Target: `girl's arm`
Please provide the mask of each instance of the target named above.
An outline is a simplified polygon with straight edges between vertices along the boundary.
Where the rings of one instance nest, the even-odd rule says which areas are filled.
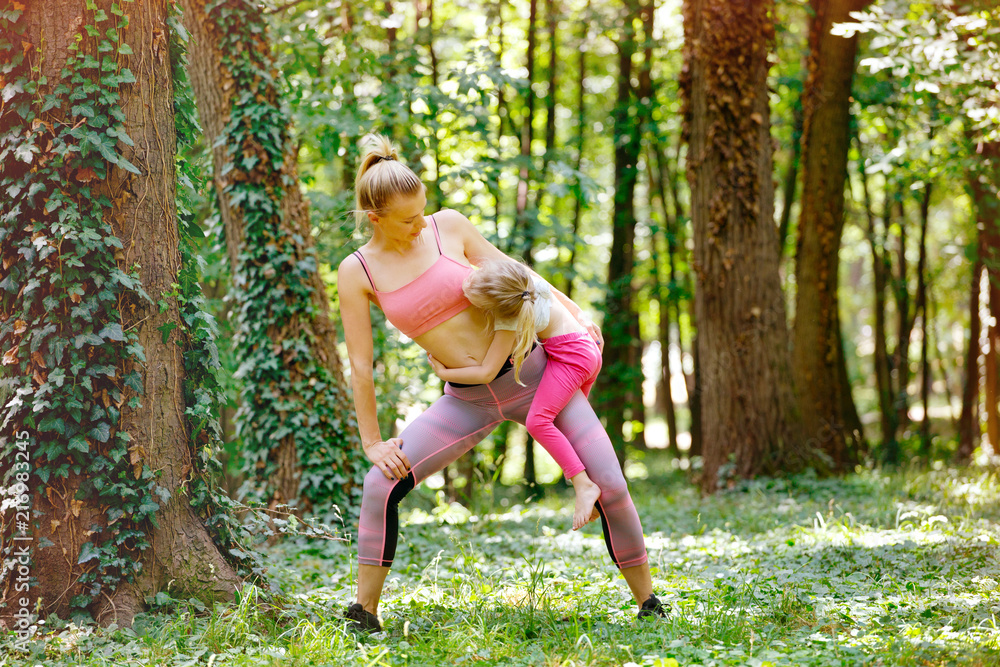
[[[513,350],[515,339],[515,332],[502,330],[495,333],[490,347],[481,365],[456,368],[447,368],[436,359],[428,353],[428,357],[435,372],[442,380],[467,384],[487,384],[493,380]]]
[[[356,415],[361,439],[366,456],[390,479],[401,479],[406,476],[410,467],[409,461],[400,448],[402,440],[396,437],[383,442],[378,424],[373,376],[373,352],[372,331],[368,297],[366,292],[367,280],[357,257],[347,256],[338,267],[338,290],[341,314],[351,369],[351,380]]]

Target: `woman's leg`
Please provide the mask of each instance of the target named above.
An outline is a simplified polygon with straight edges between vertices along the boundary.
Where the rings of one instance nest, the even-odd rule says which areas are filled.
[[[401,480],[390,480],[378,469],[373,467],[364,480],[358,535],[358,601],[369,613],[376,614],[383,584],[394,557],[398,535],[398,505],[401,499],[420,482],[460,457],[490,432],[502,419],[495,407],[472,400],[461,400],[450,395],[444,395],[400,433],[402,448],[412,466],[409,474]],[[484,387],[478,392],[489,396]]]

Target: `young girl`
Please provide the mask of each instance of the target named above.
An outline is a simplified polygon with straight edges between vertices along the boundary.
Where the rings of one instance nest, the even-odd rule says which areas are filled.
[[[538,338],[543,345],[548,361],[525,423],[529,434],[547,450],[573,484],[576,495],[573,525],[575,531],[599,516],[594,506],[601,494],[601,488],[590,479],[579,457],[564,434],[552,422],[579,388],[587,397],[601,367],[601,352],[587,331],[552,294],[548,283],[532,274],[525,265],[512,261],[484,263],[467,277],[463,284],[463,292],[472,304],[486,312],[495,333],[490,347],[481,365],[448,369],[430,354],[430,361],[438,376],[451,383],[485,384],[491,382],[506,364],[513,365],[515,380],[520,384],[520,367]]]

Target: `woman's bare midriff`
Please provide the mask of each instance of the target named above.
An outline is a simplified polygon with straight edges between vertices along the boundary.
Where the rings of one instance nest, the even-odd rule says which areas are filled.
[[[492,342],[492,334],[489,330],[485,314],[477,308],[470,307],[416,338],[414,342],[448,367],[455,368],[481,364]]]

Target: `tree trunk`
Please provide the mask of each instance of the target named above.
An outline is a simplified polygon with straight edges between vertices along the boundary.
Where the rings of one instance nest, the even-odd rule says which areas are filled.
[[[102,262],[101,250],[86,250],[85,232],[117,239],[120,250],[110,261],[124,276],[134,271],[153,304],[103,274],[106,265],[88,266],[85,289],[71,293],[65,283],[46,280],[34,296],[33,324],[23,333],[25,359],[28,338],[40,331],[44,339],[33,339],[27,368],[29,393],[5,414],[15,433],[27,432],[33,477],[29,492],[35,524],[23,528],[31,554],[29,612],[37,601],[42,615],[91,612],[99,622],[130,626],[134,615],[145,608],[145,598],[166,590],[179,599],[231,600],[242,583],[191,506],[188,486],[195,471],[184,413],[182,350],[175,340],[164,341],[163,329],[183,326],[176,297],[171,295],[181,264],[175,197],[173,96],[166,0],[124,4],[129,26],[116,31],[131,50],[117,51],[118,75],[127,69],[137,78],[114,87],[92,80],[102,98],[109,92],[120,95],[117,105],[102,102],[94,92],[73,99],[72,105],[94,104],[104,121],[120,112],[119,137],[127,134],[129,141],[113,139],[110,151],[130,161],[139,174],[106,161],[107,177],[94,178],[94,169],[74,169],[85,157],[68,153],[59,159],[51,152],[66,140],[68,128],[81,126],[91,117],[71,108],[67,98],[53,92],[59,86],[78,86],[64,77],[72,43],[78,45],[78,55],[99,58],[98,41],[117,23],[121,12],[110,0],[97,0],[95,10],[107,16],[99,21],[82,0],[30,3],[17,23],[26,28],[16,47],[34,67],[22,74],[39,82],[37,101],[16,96],[5,100],[0,123],[9,128],[21,122],[15,110],[22,102],[37,112],[38,124],[23,128],[23,141],[35,144],[32,172],[66,162],[60,180],[35,183],[74,199],[72,215],[64,217],[32,197],[5,192],[0,217],[8,218],[15,204],[30,241],[58,238],[59,244],[45,244],[50,260],[69,271],[75,261]],[[109,516],[123,500],[102,496],[96,481],[113,479],[126,492],[155,472],[163,495],[138,496],[159,506],[152,517],[134,524],[130,515]],[[33,392],[47,385],[50,400],[59,394],[54,385],[57,370],[93,388],[73,407],[53,406]],[[70,342],[82,332],[67,305],[93,306],[93,331],[102,334],[87,340],[86,356],[79,341],[56,352],[60,338]],[[65,438],[85,448],[86,466],[42,427],[49,420],[65,421]],[[113,314],[94,304],[99,288],[116,290],[120,309]],[[8,618],[22,607],[13,587],[5,585],[1,615]],[[3,274],[8,279],[10,243],[17,243],[22,229],[5,229]],[[120,469],[94,467],[109,461],[117,442],[128,441]],[[98,364],[112,354],[122,366],[112,379]],[[26,291],[22,284],[16,300],[5,294],[0,309],[17,308]],[[3,182],[28,165],[5,161]],[[145,360],[123,351],[132,334]],[[42,96],[53,95],[61,104],[40,112]],[[126,394],[124,371],[135,370],[136,385]],[[137,532],[117,547],[112,540],[123,531]],[[118,582],[135,562],[135,580]],[[81,227],[81,218],[97,219],[97,227]],[[18,271],[30,270],[33,260],[28,255]],[[44,308],[39,292],[56,305]],[[90,38],[83,27],[99,27]],[[144,549],[126,546],[148,540]],[[105,326],[120,326],[116,337]],[[0,451],[12,444],[0,438]],[[66,473],[51,472],[64,463]]]
[[[831,34],[832,25],[850,20],[849,13],[863,8],[869,0],[812,0],[813,17],[809,33],[810,51],[807,68],[809,72],[803,95],[803,189],[796,260],[796,300],[793,355],[795,379],[802,401],[802,418],[806,433],[828,456],[833,470],[844,470],[854,464],[852,455],[859,443],[847,441],[846,413],[854,411],[842,403],[851,396],[841,388],[842,351],[838,321],[839,302],[837,297],[840,241],[844,222],[844,191],[850,142],[850,103],[858,36],[847,38]]]
[[[243,403],[237,422],[244,444],[257,459],[257,476],[272,503],[345,502],[367,465],[358,443],[324,282],[318,270],[307,204],[298,186],[297,157],[289,141],[289,120],[281,110],[279,87],[263,18],[257,6],[233,0],[206,13],[206,0],[182,0],[184,23],[191,36],[189,73],[207,143],[212,146],[214,180],[236,292]],[[246,116],[251,107],[261,118]]]
[[[634,383],[633,374],[642,371],[632,366],[633,354],[630,349],[634,344],[632,325],[634,314],[632,282],[635,226],[634,197],[638,161],[640,120],[629,117],[632,103],[632,57],[636,50],[634,22],[640,15],[639,0],[627,0],[620,40],[617,45],[619,61],[617,100],[613,111],[614,131],[614,181],[613,232],[608,274],[608,286],[605,304],[603,369],[598,379],[597,411],[604,420],[620,461],[624,460],[623,428],[629,408],[628,401]]]
[[[895,440],[894,414],[892,410],[892,391],[886,335],[886,296],[888,268],[883,238],[878,231],[867,179],[865,162],[863,156],[858,166],[864,195],[864,201],[868,224],[866,234],[871,248],[874,286],[874,369],[879,402],[881,434],[882,438],[882,452],[890,448],[886,444]],[[887,204],[885,210],[887,215],[891,209]],[[887,230],[889,222],[888,218],[884,220]],[[860,139],[858,145],[861,152]]]
[[[917,287],[914,319],[919,311],[921,319],[921,345],[920,362],[921,376],[920,395],[924,413],[920,428],[920,455],[926,462],[930,457],[930,423],[929,412],[930,374],[928,358],[928,320],[927,295],[928,288],[926,272],[927,254],[927,233],[929,222],[929,212],[932,188],[931,183],[925,183],[920,210],[920,235],[917,271]]]
[[[907,220],[903,192],[898,192],[896,202],[899,224],[898,242],[896,248],[896,264],[898,272],[893,280],[893,292],[895,299],[898,335],[896,348],[892,356],[892,370],[895,374],[894,387],[895,429],[905,429],[909,420],[908,416],[909,400],[908,390],[910,377],[910,342],[915,315],[911,310],[910,300],[908,263],[906,258],[907,236]]]
[[[965,357],[964,382],[962,396],[962,406],[958,428],[959,443],[955,458],[957,463],[967,463],[979,445],[981,434],[978,416],[979,390],[979,362],[981,345],[980,288],[983,271],[982,237],[980,232],[979,249],[972,273],[969,305],[970,321],[968,346]]]
[[[796,198],[798,174],[801,165],[802,145],[802,140],[804,125],[804,117],[801,97],[793,108],[793,120],[792,155],[787,166],[783,180],[782,193],[782,208],[778,228],[778,236],[779,258],[784,256],[791,218],[791,210]]]
[[[785,308],[778,272],[778,251],[773,212],[772,152],[767,91],[768,52],[773,39],[772,2],[732,3],[721,0],[688,0],[684,3],[685,65],[683,80],[685,129],[688,137],[688,176],[691,188],[697,281],[696,302],[699,347],[703,368],[701,392],[704,451],[703,490],[712,492],[733,478],[797,470],[814,461],[810,447],[805,443],[791,369]]]
[[[525,92],[525,116],[522,121],[520,139],[520,149],[521,163],[516,195],[515,216],[515,231],[511,236],[511,243],[515,243],[520,235],[520,252],[526,264],[533,266],[533,257],[534,235],[533,224],[529,219],[527,213],[529,206],[529,192],[531,188],[532,171],[531,167],[532,157],[531,145],[534,137],[533,129],[535,106],[535,95],[532,85],[534,81],[537,25],[537,0],[530,0],[526,61],[527,73],[527,86]]]
[[[574,141],[574,168],[578,175],[581,171],[584,140],[586,129],[586,110],[585,99],[586,87],[585,83],[587,68],[586,53],[589,22],[585,19],[590,13],[590,4],[588,0],[583,17],[579,22],[579,46],[577,78],[577,90],[576,109],[577,113],[576,134]],[[576,274],[576,261],[580,227],[582,215],[583,191],[581,180],[577,175],[573,188],[574,204],[572,228],[569,241],[571,245],[564,291],[567,297],[572,298],[574,278]]]
[[[985,354],[984,367],[985,382],[984,393],[984,402],[986,413],[987,436],[994,453],[1000,451],[1000,405],[1000,374],[998,349],[1000,345],[1000,268],[1000,201],[997,194],[1000,189],[1000,142],[980,144],[977,149],[983,163],[969,176],[969,183],[977,214],[977,226],[982,239],[982,260],[988,274],[988,302],[992,321],[988,329],[988,343]]]
[[[678,456],[676,411],[672,391],[672,372],[670,358],[672,319],[675,280],[671,234],[677,220],[671,220],[667,209],[661,168],[653,169],[654,159],[658,166],[661,159],[655,147],[659,144],[658,137],[653,136],[647,151],[646,163],[651,195],[660,201],[661,217],[662,224],[650,234],[651,256],[653,260],[656,284],[654,290],[657,301],[659,317],[659,340],[661,352],[661,370],[657,386],[657,405],[664,415],[667,426],[667,449],[671,454]]]

